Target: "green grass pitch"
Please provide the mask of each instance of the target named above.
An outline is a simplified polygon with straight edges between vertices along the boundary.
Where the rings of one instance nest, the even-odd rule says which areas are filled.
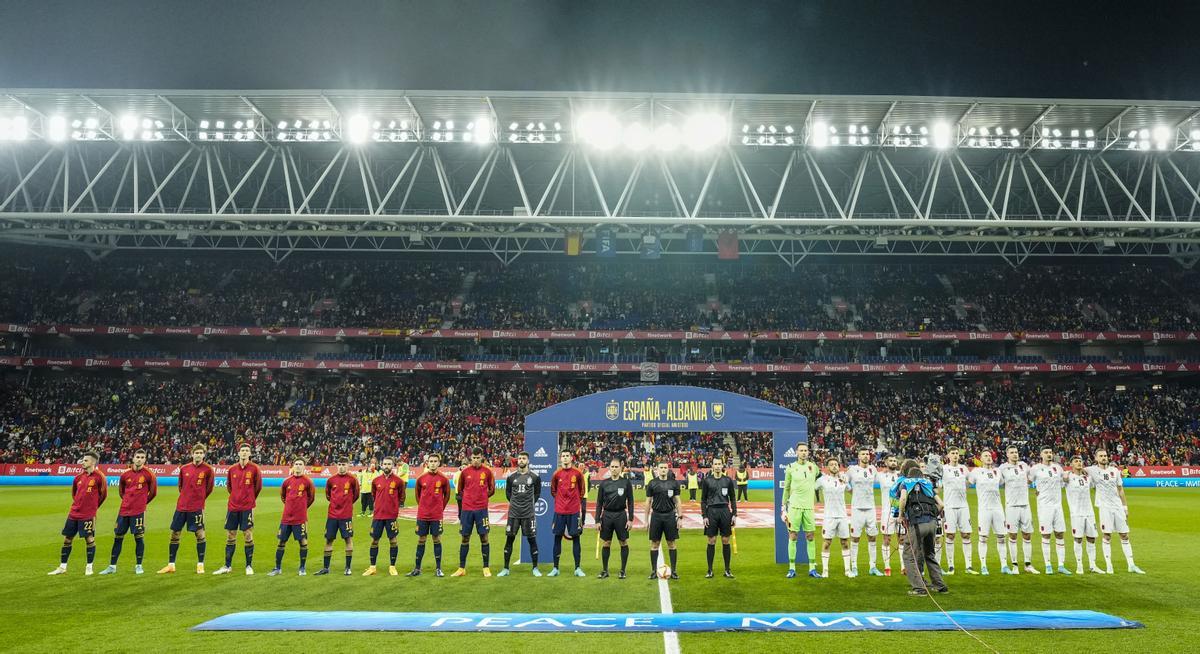
[[[166,487],[149,509],[145,576],[133,576],[134,543],[127,539],[117,576],[84,578],[84,545],[78,540],[67,576],[46,577],[58,560],[61,527],[70,501],[66,487],[0,489],[0,584],[7,596],[0,606],[0,650],[50,652],[69,648],[90,651],[243,651],[266,652],[446,649],[465,645],[476,651],[592,651],[662,652],[662,634],[571,634],[269,633],[191,632],[189,628],[211,618],[241,610],[335,610],[526,612],[658,612],[657,583],[646,579],[649,565],[645,531],[631,535],[630,579],[596,580],[595,531],[584,534],[584,568],[590,577],[533,578],[520,566],[511,578],[480,578],[478,541],[473,541],[468,578],[295,576],[297,546],[290,542],[282,577],[266,578],[274,556],[273,536],[280,512],[274,489],[265,489],[260,502],[255,577],[241,575],[241,543],[235,556],[235,573],[224,577],[194,575],[195,544],[185,532],[177,574],[166,578],[153,574],[167,559],[167,526],[177,490]],[[981,632],[980,636],[1002,652],[1196,651],[1195,627],[1200,624],[1200,578],[1195,571],[1200,491],[1184,489],[1129,489],[1136,560],[1148,576],[1128,575],[1119,547],[1114,543],[1115,575],[1000,577],[993,546],[990,577],[969,577],[961,573],[947,579],[953,592],[937,598],[947,610],[1095,609],[1145,623],[1145,630]],[[786,567],[773,564],[771,530],[739,530],[739,554],[734,557],[736,580],[704,579],[704,538],[693,530],[681,537],[680,580],[671,584],[674,611],[864,611],[935,610],[929,599],[907,597],[903,577],[844,579],[836,551],[831,579],[784,579]],[[919,633],[739,633],[681,634],[682,652],[752,652],[793,648],[870,652],[898,648],[938,651],[983,651],[969,636],[956,632]],[[218,568],[223,558],[225,489],[218,487],[209,503],[208,571]],[[96,572],[107,564],[118,501],[112,496],[97,520]],[[367,564],[367,520],[357,517],[356,573]],[[411,569],[415,535],[407,527],[401,532],[399,568]],[[446,540],[446,568],[455,568],[458,538],[451,534]],[[503,532],[493,531],[493,571],[502,559]],[[322,544],[312,543],[309,570],[319,568]],[[325,502],[320,498],[311,513],[323,529]],[[1040,546],[1035,533],[1035,565],[1041,566]],[[341,565],[340,542],[335,547],[334,568]],[[768,491],[755,491],[753,500],[769,500]],[[867,568],[864,550],[860,570]]]

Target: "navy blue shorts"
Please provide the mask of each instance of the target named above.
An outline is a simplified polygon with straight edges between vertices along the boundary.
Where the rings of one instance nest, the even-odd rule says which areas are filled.
[[[68,518],[66,521],[61,533],[65,537],[75,537],[76,535],[94,539],[95,533],[94,520],[80,520]]]
[[[340,534],[343,540],[349,540],[353,535],[353,523],[352,519],[343,519],[327,518],[325,529],[325,541],[332,541]]]
[[[144,519],[144,513],[133,516],[118,516],[116,523],[115,532],[115,536],[123,536],[127,533],[132,532],[135,537],[139,537],[143,536],[145,532]]]
[[[418,519],[416,522],[416,536],[423,536],[431,535],[437,537],[441,535],[443,531],[442,521],[434,520],[422,520]]]
[[[281,524],[277,536],[278,540],[283,544],[293,536],[299,542],[303,542],[307,540],[307,527],[305,524],[295,525],[287,525]]]
[[[398,535],[398,528],[395,520],[377,520],[372,520],[372,528],[371,535],[373,540],[378,540],[382,534],[386,531],[389,539],[395,539]]]
[[[552,531],[553,535],[561,535],[565,534],[571,537],[578,536],[582,530],[580,524],[580,514],[575,513],[571,514],[555,514],[553,518]]]
[[[187,531],[194,532],[205,528],[204,521],[204,516],[202,511],[189,512],[176,510],[173,516],[170,527],[170,531],[175,532],[180,532],[186,523]]]
[[[488,521],[488,509],[481,510],[465,510],[460,513],[460,531],[463,536],[469,536],[474,529],[481,536],[486,535],[490,529]]]
[[[225,521],[224,528],[228,531],[246,531],[252,529],[254,525],[253,514],[253,510],[247,510],[243,511],[227,511]]]

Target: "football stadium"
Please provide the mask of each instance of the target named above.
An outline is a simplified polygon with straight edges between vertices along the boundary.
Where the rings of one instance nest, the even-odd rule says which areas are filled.
[[[0,609],[0,650],[60,651],[66,638],[91,651],[467,649],[482,651],[764,652],[772,649],[1194,652],[1200,584],[1190,565],[1200,531],[1200,101],[698,92],[415,90],[214,90],[78,88],[0,88],[0,580],[11,596]]]

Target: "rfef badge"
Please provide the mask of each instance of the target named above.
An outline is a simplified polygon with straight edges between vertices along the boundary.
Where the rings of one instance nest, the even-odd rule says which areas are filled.
[[[611,400],[606,404],[605,411],[606,418],[613,421],[619,418],[619,404],[615,401]]]

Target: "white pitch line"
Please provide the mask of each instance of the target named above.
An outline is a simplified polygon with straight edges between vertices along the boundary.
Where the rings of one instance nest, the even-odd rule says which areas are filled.
[[[658,586],[660,605],[660,612],[665,615],[669,615],[673,614],[673,610],[668,581],[660,578],[658,581]],[[675,631],[663,632],[665,654],[680,654],[680,649],[678,635]]]

